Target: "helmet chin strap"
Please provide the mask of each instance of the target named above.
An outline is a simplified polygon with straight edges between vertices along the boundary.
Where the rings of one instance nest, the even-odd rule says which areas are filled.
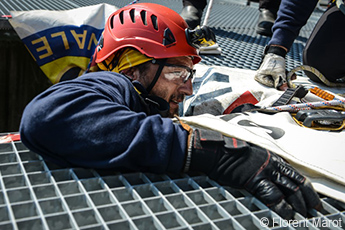
[[[165,64],[167,59],[157,59],[159,60],[154,59],[153,58],[152,63],[157,64],[159,64],[159,66],[156,73],[154,78],[150,84],[146,89],[147,93],[149,94],[152,89],[156,83],[158,79],[161,74],[163,67],[164,69],[164,64]]]

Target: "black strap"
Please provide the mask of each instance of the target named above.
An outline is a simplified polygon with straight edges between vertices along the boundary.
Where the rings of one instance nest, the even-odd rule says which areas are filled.
[[[156,83],[161,73],[163,68],[164,68],[164,65],[166,61],[166,59],[160,59],[158,60],[154,59],[151,61],[155,64],[159,64],[159,67],[154,78],[151,83],[147,88],[147,93],[151,93],[150,92]]]
[[[309,92],[303,86],[299,85],[295,88],[288,88],[278,99],[278,100],[273,103],[272,107],[278,106],[285,105],[289,104],[293,97],[303,98]]]

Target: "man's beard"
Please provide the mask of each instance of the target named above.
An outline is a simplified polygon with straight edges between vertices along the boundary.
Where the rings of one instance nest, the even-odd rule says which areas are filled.
[[[175,107],[177,108],[171,108],[170,106],[169,113],[169,117],[172,118],[176,116],[179,116],[179,106]],[[181,94],[177,96],[173,95],[172,96],[169,101],[169,105],[170,103],[170,101],[181,101],[180,103],[184,100],[185,96],[182,94]]]
[[[184,100],[185,96],[184,94],[175,94],[171,95],[168,99],[167,90],[163,88],[160,88],[160,89],[153,91],[152,94],[161,98],[165,100],[166,100],[170,107],[170,101],[172,103],[181,101],[182,102]],[[171,118],[172,118],[177,115],[178,117],[179,113],[179,106],[175,107],[177,108],[172,108],[171,106],[169,109],[168,117]]]
[[[168,117],[170,118],[174,118],[175,116],[179,116],[179,107],[173,109],[171,108],[170,108]]]

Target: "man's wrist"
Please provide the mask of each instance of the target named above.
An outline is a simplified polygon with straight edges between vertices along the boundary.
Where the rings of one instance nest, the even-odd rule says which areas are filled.
[[[279,45],[275,45],[273,44],[266,47],[266,51],[265,54],[270,53],[276,54],[284,58],[285,58],[286,55],[288,51],[288,49],[283,46]]]
[[[189,169],[188,171],[196,172],[200,172],[208,174],[213,170],[218,161],[218,154],[219,148],[224,145],[223,135],[217,131],[201,129],[194,129],[193,133],[190,163]]]

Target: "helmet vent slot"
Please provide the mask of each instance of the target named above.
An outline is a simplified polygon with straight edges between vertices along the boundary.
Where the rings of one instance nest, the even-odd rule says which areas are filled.
[[[147,25],[147,19],[146,18],[147,12],[143,10],[143,11],[140,12],[142,21],[144,25]]]
[[[114,14],[109,21],[110,21],[110,26],[112,30],[114,27],[113,23],[114,19]]]
[[[135,23],[135,9],[131,9],[130,12],[131,21],[134,23]]]
[[[175,38],[173,34],[169,28],[166,28],[164,32],[163,45],[167,46],[168,45],[172,44],[172,43],[176,42]]]
[[[155,30],[158,30],[158,26],[157,17],[155,15],[151,15],[151,19],[153,26]]]
[[[124,17],[123,16],[124,12],[122,10],[119,14],[120,23],[123,24],[124,24]],[[111,21],[112,23],[112,20]]]

